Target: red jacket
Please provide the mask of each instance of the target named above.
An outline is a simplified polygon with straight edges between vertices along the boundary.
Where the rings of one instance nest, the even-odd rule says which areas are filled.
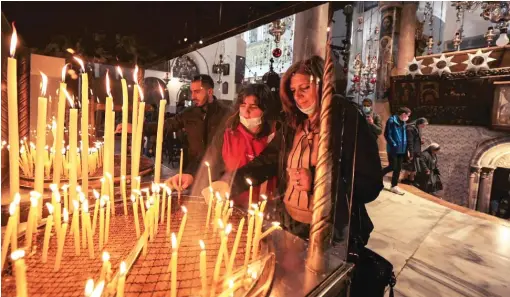
[[[257,138],[248,131],[246,129],[242,124],[239,124],[236,129],[227,128],[223,136],[222,156],[225,166],[225,170],[228,172],[233,172],[251,161],[263,151],[274,136],[274,132],[270,135]],[[246,191],[233,198],[235,205],[241,206],[245,208],[248,207],[249,195],[249,191]],[[276,178],[274,177],[268,181],[267,186],[266,194],[269,198],[274,191],[276,183]],[[252,203],[255,203],[259,201],[260,191],[260,186],[254,186],[253,190]]]

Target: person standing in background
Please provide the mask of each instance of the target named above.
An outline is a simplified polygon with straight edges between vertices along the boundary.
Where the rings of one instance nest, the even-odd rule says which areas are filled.
[[[409,174],[408,178],[405,182],[409,184],[414,184],[416,173],[420,168],[420,164],[419,159],[421,155],[422,151],[422,145],[424,142],[422,139],[422,134],[423,130],[428,124],[427,119],[422,117],[413,122],[406,125],[407,142],[407,146],[409,158],[409,167],[405,170],[409,170]]]
[[[362,101],[362,109],[370,128],[376,139],[381,135],[383,130],[382,127],[382,122],[380,116],[374,112],[373,111],[372,101],[367,98]]]
[[[392,171],[393,172],[390,191],[396,194],[403,195],[404,193],[398,186],[399,177],[404,159],[406,158],[407,148],[407,139],[405,122],[407,122],[411,114],[411,110],[406,107],[400,107],[397,111],[397,113],[389,118],[386,124],[384,136],[387,142],[387,152],[389,165],[382,170],[383,176]]]

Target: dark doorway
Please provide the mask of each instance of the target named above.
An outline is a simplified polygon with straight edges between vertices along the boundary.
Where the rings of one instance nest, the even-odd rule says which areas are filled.
[[[494,172],[491,194],[491,207],[490,213],[501,218],[510,219],[510,169],[506,168],[498,167]]]

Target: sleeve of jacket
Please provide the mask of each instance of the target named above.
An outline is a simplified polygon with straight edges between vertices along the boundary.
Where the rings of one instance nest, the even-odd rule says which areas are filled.
[[[430,170],[428,166],[427,167],[427,162],[429,159],[429,155],[426,151],[425,153],[422,153],[421,157],[417,160],[419,160],[420,168],[423,171]]]
[[[376,135],[381,135],[382,133],[382,125],[381,118],[379,115],[375,114],[374,115],[373,121],[375,122],[371,125],[371,128]]]
[[[180,113],[171,118],[166,119],[164,125],[164,134],[167,135],[172,132],[175,132],[183,128],[183,118],[182,120],[183,115],[184,114]],[[157,133],[157,127],[158,123],[156,122],[150,122],[148,123],[144,123],[144,127],[143,131],[144,135],[149,136],[156,135]]]
[[[385,134],[387,142],[391,142],[389,143],[394,147],[396,147],[397,146],[397,142],[396,142],[392,135],[394,130],[396,129],[395,125],[396,126],[392,118],[393,117],[390,117],[387,122],[386,127],[386,132]]]
[[[227,176],[223,178],[232,182],[232,195],[243,192],[249,188],[246,182],[246,178],[250,178],[254,185],[259,185],[273,176],[277,175],[279,155],[283,141],[284,133],[280,127],[275,134],[275,137],[262,152],[253,160],[244,166],[238,169],[234,176]]]
[[[407,126],[406,128],[407,144],[407,151],[411,153],[413,153],[413,149],[414,139],[415,136],[411,126]]]

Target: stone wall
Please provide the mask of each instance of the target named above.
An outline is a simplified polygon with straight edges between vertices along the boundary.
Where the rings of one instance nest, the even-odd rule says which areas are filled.
[[[423,136],[425,143],[424,148],[431,142],[435,142],[441,145],[441,151],[438,157],[438,166],[441,173],[442,180],[444,187],[443,199],[462,206],[468,206],[468,196],[469,182],[468,178],[471,159],[477,147],[482,141],[499,136],[506,135],[509,133],[492,131],[484,127],[468,126],[429,125],[424,131]]]

